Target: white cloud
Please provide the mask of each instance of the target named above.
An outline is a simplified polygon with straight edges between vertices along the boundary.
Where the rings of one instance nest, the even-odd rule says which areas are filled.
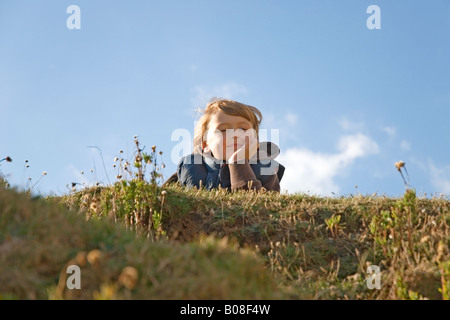
[[[445,194],[450,195],[450,166],[446,166],[442,168],[437,168],[434,164],[430,159],[429,162],[428,167],[430,172],[431,178],[431,182],[434,187],[438,189],[437,191]]]
[[[411,149],[411,142],[403,140],[402,140],[400,144],[400,147],[401,151],[410,151]]]
[[[396,133],[396,129],[395,127],[391,127],[387,126],[383,128],[383,131],[387,133],[390,136],[394,136]]]
[[[291,113],[287,113],[285,117],[286,121],[289,125],[293,126],[297,124],[298,118],[297,114]]]
[[[248,90],[245,86],[233,82],[213,87],[209,86],[205,86],[199,85],[194,87],[190,90],[194,92],[194,96],[191,100],[191,104],[196,107],[205,107],[208,102],[211,98],[216,97],[231,99],[236,99],[236,97],[247,94]]]
[[[345,136],[341,137],[337,145],[338,153],[331,154],[319,153],[303,148],[290,148],[280,154],[278,161],[286,167],[285,173],[281,182],[282,190],[290,193],[299,192],[311,192],[315,194],[328,195],[339,192],[339,187],[334,180],[342,171],[351,165],[355,159],[366,156],[371,154],[378,153],[379,149],[378,144],[363,134],[358,134]]]

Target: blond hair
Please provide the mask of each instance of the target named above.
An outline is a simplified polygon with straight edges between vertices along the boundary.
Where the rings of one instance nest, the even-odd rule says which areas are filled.
[[[215,113],[222,111],[229,115],[242,117],[248,120],[252,125],[259,139],[259,127],[262,120],[262,113],[255,107],[234,101],[229,99],[213,98],[208,103],[205,109],[200,110],[201,116],[194,130],[193,151],[195,153],[202,153],[203,141],[204,135],[207,131],[210,120]]]

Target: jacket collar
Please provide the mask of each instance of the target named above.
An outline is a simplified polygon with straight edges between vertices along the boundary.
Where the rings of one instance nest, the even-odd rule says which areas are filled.
[[[204,152],[203,157],[207,170],[210,172],[219,171],[222,165],[226,164],[226,162],[222,160],[219,160],[215,158],[210,154],[212,153],[205,153]]]

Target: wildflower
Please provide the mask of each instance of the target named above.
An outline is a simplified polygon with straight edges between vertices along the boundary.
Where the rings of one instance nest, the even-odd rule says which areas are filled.
[[[403,168],[405,166],[405,162],[401,161],[399,161],[395,163],[395,167],[400,171],[402,167]]]
[[[27,163],[26,168],[29,168],[29,165]]]
[[[123,152],[123,150],[121,150],[118,152],[122,154]]]
[[[138,278],[138,272],[135,267],[127,266],[122,271],[119,277],[118,282],[128,289],[131,290],[136,286]]]
[[[118,157],[115,157],[114,160],[114,162],[117,162],[118,161]]]
[[[162,168],[165,168],[165,164],[162,164]]]
[[[161,151],[159,151],[159,155],[162,155],[164,153]]]
[[[94,202],[92,202],[90,206],[90,209],[96,213],[97,213],[98,208],[96,203]]]
[[[45,171],[44,170],[42,175],[44,176],[47,175],[47,172]]]
[[[90,169],[90,172],[93,173],[95,171],[92,169]]]
[[[161,195],[165,196],[167,193],[164,189],[161,193]]]
[[[116,164],[114,164],[113,167],[114,169],[116,166]]]
[[[122,177],[122,175],[117,175],[116,177],[119,181]]]
[[[154,144],[152,147],[152,151],[155,152],[156,151],[156,147]]]
[[[84,173],[84,171],[81,171],[82,176]]]
[[[6,156],[6,161],[8,162],[12,162],[12,159],[8,156],[7,158]]]

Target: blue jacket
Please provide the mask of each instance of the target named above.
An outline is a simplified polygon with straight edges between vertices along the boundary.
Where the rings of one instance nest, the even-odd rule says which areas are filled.
[[[243,181],[240,185],[231,187],[230,168],[225,162],[219,162],[217,159],[199,154],[191,154],[181,158],[177,167],[177,170],[164,184],[177,181],[183,186],[200,188],[202,186],[209,190],[220,187],[227,189],[247,189],[247,181]],[[270,148],[269,151],[269,156],[258,158],[250,162],[250,166],[255,176],[257,181],[253,181],[256,189],[263,187],[268,190],[280,191],[279,184],[286,168],[273,159],[278,154],[270,156]],[[272,150],[276,149],[279,154],[278,148],[273,144]]]

